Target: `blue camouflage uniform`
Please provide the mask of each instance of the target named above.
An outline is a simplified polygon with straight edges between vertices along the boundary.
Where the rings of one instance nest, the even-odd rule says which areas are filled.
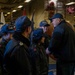
[[[32,75],[31,68],[31,64],[29,50],[28,49],[30,45],[30,40],[22,35],[22,34],[25,30],[27,28],[31,26],[31,22],[27,16],[22,16],[18,18],[15,22],[16,30],[13,35],[13,39],[9,41],[6,47],[6,49],[4,53],[4,66],[7,71],[7,74],[10,75]]]
[[[11,25],[6,24],[2,26],[1,29],[0,33],[2,38],[2,39],[0,43],[0,59],[1,57],[0,62],[1,62],[0,66],[1,64],[2,74],[4,72],[3,69],[3,64],[2,66],[3,62],[3,54],[5,50],[5,48],[7,44],[10,39],[11,38],[6,37],[6,35],[9,36],[8,33],[11,33],[11,35],[14,31],[13,27],[11,30],[9,27]]]
[[[33,31],[33,44],[31,50],[30,48],[31,52],[30,50],[31,54],[31,58],[32,64],[33,71],[32,69],[34,75],[48,75],[48,63],[45,51],[45,48],[43,46],[41,41],[42,37],[46,38],[45,37],[42,30],[38,29],[37,29]]]

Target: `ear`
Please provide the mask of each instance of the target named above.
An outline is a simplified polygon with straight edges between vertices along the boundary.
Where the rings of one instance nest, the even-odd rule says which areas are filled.
[[[60,22],[61,22],[61,19],[59,17],[57,21]]]
[[[29,31],[29,27],[27,27],[25,31],[28,32]]]

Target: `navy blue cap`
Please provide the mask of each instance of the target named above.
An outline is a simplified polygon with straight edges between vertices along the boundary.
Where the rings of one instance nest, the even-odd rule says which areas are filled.
[[[27,16],[23,16],[19,17],[15,22],[16,30],[17,31],[21,32],[23,27],[30,26],[31,24],[31,22]]]
[[[52,19],[59,18],[63,19],[63,15],[59,13],[55,13],[57,14],[54,14],[52,18],[48,19],[52,22]]]
[[[13,33],[14,32],[14,28],[12,29],[10,28],[8,24],[6,24],[2,26],[1,29],[1,33]]]
[[[39,25],[40,27],[45,26],[50,26],[47,21],[43,20],[45,21],[41,21]]]
[[[42,29],[37,29],[33,31],[33,39],[39,40],[40,38],[44,36],[45,37]]]

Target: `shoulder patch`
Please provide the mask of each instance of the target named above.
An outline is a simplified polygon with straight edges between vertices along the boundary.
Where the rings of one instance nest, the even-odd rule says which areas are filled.
[[[34,51],[36,51],[36,48],[34,48]]]

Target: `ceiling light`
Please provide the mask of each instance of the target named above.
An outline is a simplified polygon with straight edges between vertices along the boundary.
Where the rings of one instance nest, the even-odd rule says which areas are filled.
[[[66,22],[70,23],[69,19],[68,21],[67,19]]]
[[[7,12],[7,14],[10,14],[10,12]]]
[[[25,0],[25,2],[30,2],[32,0]]]
[[[11,12],[16,12],[18,10],[14,10]]]
[[[7,16],[7,14],[4,15]]]
[[[71,2],[69,3],[65,4],[67,5],[71,5],[75,4],[75,2]]]
[[[24,6],[21,5],[19,6],[18,7],[18,8],[22,8]]]

